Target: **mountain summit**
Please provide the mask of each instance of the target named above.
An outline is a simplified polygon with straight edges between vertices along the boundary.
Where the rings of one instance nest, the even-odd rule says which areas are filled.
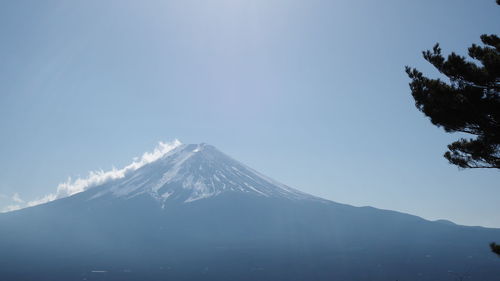
[[[68,185],[64,191],[81,191],[70,196],[21,210],[0,214],[0,280],[53,281],[79,280],[144,281],[175,280],[183,281],[212,280],[269,281],[282,280],[297,281],[364,280],[379,281],[392,280],[425,281],[460,279],[465,275],[472,280],[494,281],[500,276],[499,260],[488,250],[488,243],[500,238],[500,229],[461,226],[440,221],[433,222],[411,215],[368,207],[355,207],[315,197],[278,183],[229,157],[212,146],[204,144],[183,145],[176,143],[172,146],[166,145],[123,169],[99,174],[87,181],[83,180],[77,185]]]
[[[163,205],[169,202],[182,202],[187,203],[220,195],[226,193],[242,193],[250,195],[267,197],[284,198],[291,200],[308,199],[319,199],[277,182],[267,177],[231,158],[210,145],[202,143],[198,144],[180,145],[167,153],[157,160],[127,174],[122,178],[113,180],[103,185],[92,188],[89,192],[91,199],[107,196],[111,196],[126,199],[145,194],[150,195]]]

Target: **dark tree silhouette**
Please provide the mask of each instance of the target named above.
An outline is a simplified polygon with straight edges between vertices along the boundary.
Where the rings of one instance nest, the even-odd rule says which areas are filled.
[[[500,169],[500,38],[496,35],[485,35],[480,36],[483,46],[473,44],[468,50],[468,55],[476,61],[469,61],[464,57],[452,52],[446,59],[441,53],[441,49],[437,43],[432,50],[423,51],[423,57],[448,79],[448,83],[440,79],[432,79],[425,76],[419,70],[407,66],[406,71],[411,80],[410,86],[416,107],[426,115],[434,125],[441,127],[448,133],[459,132],[476,136],[472,138],[462,138],[448,145],[448,151],[443,155],[450,163],[462,168],[493,168]],[[490,247],[493,252],[500,256],[500,245],[491,242]],[[496,0],[496,4],[500,5],[500,0]]]
[[[500,256],[500,245],[499,245],[495,243],[491,243],[490,246],[492,251],[498,255]]]
[[[462,168],[495,168],[500,169],[500,38],[495,35],[482,35],[481,40],[485,46],[472,45],[468,50],[469,56],[481,64],[476,64],[453,52],[446,58],[441,54],[441,49],[437,43],[432,50],[423,51],[424,58],[449,79],[449,83],[436,79],[428,78],[415,68],[406,67],[406,72],[412,80],[410,86],[415,101],[416,107],[426,115],[435,126],[442,127],[447,132],[460,132],[474,135],[475,138],[462,138],[448,145],[449,150],[443,155],[449,162]],[[500,0],[496,1],[500,6]]]
[[[467,61],[465,57],[452,53],[445,59],[441,54],[441,49],[437,43],[432,50],[423,52],[424,58],[437,68],[440,72],[449,78],[450,84],[438,79],[430,79],[414,68],[406,67],[406,71],[412,80],[410,86],[416,107],[430,118],[431,122],[438,127],[443,127],[446,132],[461,132],[477,136],[469,139],[462,138],[448,145],[448,150],[443,156],[451,163],[463,168],[495,168],[500,169],[500,38],[495,35],[482,35],[481,39],[485,46],[472,45],[469,49],[469,56],[479,61],[481,65]]]

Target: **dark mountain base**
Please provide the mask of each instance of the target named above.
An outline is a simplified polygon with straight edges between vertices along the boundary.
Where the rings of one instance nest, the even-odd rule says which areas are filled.
[[[467,280],[500,280],[500,260],[488,251],[488,243],[500,239],[500,230],[459,226],[447,223],[430,222],[414,216],[371,208],[358,208],[326,201],[297,201],[233,194],[224,194],[215,198],[188,203],[172,204],[163,209],[149,196],[140,196],[127,200],[117,200],[111,196],[88,201],[83,193],[75,196],[40,206],[0,215],[0,280],[142,280],[305,280],[453,280],[460,276],[469,276]]]

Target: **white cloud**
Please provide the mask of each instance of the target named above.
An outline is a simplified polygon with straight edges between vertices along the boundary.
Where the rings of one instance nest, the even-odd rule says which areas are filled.
[[[9,205],[5,207],[2,211],[3,212],[8,212],[18,210],[22,208],[22,206],[20,205]]]
[[[58,199],[56,194],[48,194],[41,198],[27,202],[26,206],[24,207],[30,207],[42,204]]]
[[[15,202],[18,203],[24,203],[25,201],[21,199],[18,193],[14,193],[14,194],[11,199]]]
[[[109,171],[105,171],[101,170],[97,171],[91,171],[87,178],[78,178],[74,181],[70,178],[65,182],[58,185],[56,192],[28,202],[24,206],[18,205],[11,205],[4,208],[3,212],[11,211],[25,207],[30,207],[45,203],[58,199],[73,195],[86,190],[89,188],[99,185],[111,180],[122,178],[129,172],[137,170],[145,165],[155,161],[182,144],[178,139],[171,142],[160,142],[152,152],[146,152],[139,158],[135,158],[133,162],[121,169],[114,168]],[[17,203],[24,203],[25,201],[20,198],[19,194],[15,193],[11,199]]]

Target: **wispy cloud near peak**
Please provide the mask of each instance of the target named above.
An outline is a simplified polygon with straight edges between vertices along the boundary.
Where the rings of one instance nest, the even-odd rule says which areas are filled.
[[[139,158],[135,158],[133,162],[123,168],[119,169],[114,168],[108,171],[99,170],[97,171],[91,171],[87,177],[83,178],[77,178],[76,180],[72,180],[70,176],[66,182],[59,184],[55,193],[48,194],[40,198],[25,203],[16,192],[12,198],[16,205],[9,206],[2,211],[5,212],[16,210],[21,208],[34,206],[52,201],[58,199],[73,195],[86,190],[89,188],[105,183],[108,181],[125,177],[127,173],[138,169],[161,158],[169,152],[182,144],[178,139],[171,142],[159,142],[155,149],[151,152],[146,152]]]
[[[14,193],[13,197],[12,195],[12,200],[17,203],[23,203],[26,202],[22,199],[20,197],[18,193]]]

